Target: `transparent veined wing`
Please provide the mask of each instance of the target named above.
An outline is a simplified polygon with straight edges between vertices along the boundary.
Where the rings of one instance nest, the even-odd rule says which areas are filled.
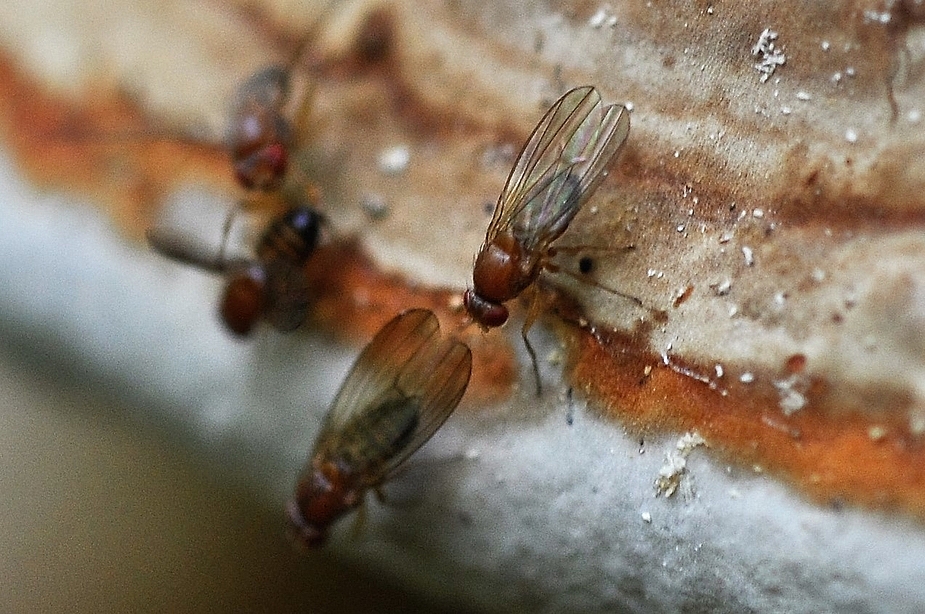
[[[382,468],[381,476],[386,477],[402,464],[406,459],[425,443],[447,419],[456,407],[464,394],[470,378],[472,361],[470,349],[463,343],[454,339],[446,339],[417,355],[408,365],[398,380],[398,387],[405,394],[420,400],[419,413],[416,427],[401,450],[389,458]],[[380,479],[373,479],[371,483],[376,483]]]
[[[385,325],[361,353],[347,377],[322,425],[313,456],[338,460],[362,476],[369,486],[378,483],[427,440],[455,409],[468,383],[471,371],[471,354],[467,346],[458,341],[440,338],[438,320],[429,310],[415,309],[404,312]]]
[[[276,329],[283,332],[287,332],[297,329],[305,320],[310,302],[310,287],[304,270],[299,264],[284,260],[271,260],[264,264],[267,303],[264,318]]]
[[[625,143],[630,127],[629,115],[622,105],[603,105],[599,94],[593,86],[584,86],[567,91],[544,115],[526,143],[513,167],[500,197],[487,233],[486,243],[501,231],[510,231],[528,253],[554,240],[562,233],[581,206],[592,194],[606,174],[607,167]]]

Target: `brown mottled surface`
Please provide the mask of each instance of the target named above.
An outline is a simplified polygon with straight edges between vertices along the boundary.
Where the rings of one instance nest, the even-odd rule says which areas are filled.
[[[312,316],[318,323],[367,335],[397,310],[415,305],[437,308],[445,328],[461,322],[451,292],[426,288],[463,288],[488,219],[484,204],[494,202],[517,147],[548,103],[568,86],[594,82],[608,101],[633,102],[629,146],[605,183],[560,242],[573,247],[559,264],[574,273],[582,256],[591,256],[594,283],[630,293],[668,315],[661,321],[612,294],[563,274],[544,279],[570,296],[596,335],[577,332],[574,384],[597,396],[606,413],[639,429],[698,429],[729,461],[760,465],[820,497],[900,509],[921,518],[925,500],[920,439],[925,431],[925,207],[925,130],[920,103],[925,97],[922,11],[915,2],[764,2],[744,4],[625,2],[611,8],[614,25],[593,26],[598,2],[521,6],[435,1],[377,7],[361,1],[334,13],[304,63],[302,76],[314,85],[311,123],[299,161],[299,172],[319,184],[336,236],[357,237],[358,251],[338,243],[320,253],[310,268],[323,288]],[[161,197],[179,183],[197,181],[233,195],[220,149],[166,138],[125,147],[73,139],[76,131],[149,130],[158,123],[107,89],[67,98],[22,76],[16,58],[0,65],[0,105],[7,139],[32,177],[46,185],[64,185],[102,198],[122,226],[135,233],[145,226]],[[226,12],[211,8],[176,31],[177,41],[198,40],[196,28],[214,22],[196,68],[204,74],[245,75],[255,55],[228,53],[255,22],[261,35],[246,39],[263,59],[300,40],[277,7]],[[144,109],[202,108],[204,117],[217,113],[216,89],[180,61],[160,68],[175,80],[172,103],[155,96],[156,69],[113,61],[96,68],[117,82],[130,81]],[[472,390],[495,399],[515,375],[509,349],[498,336],[471,332],[477,371]],[[752,49],[765,27],[773,29],[786,62],[761,83]],[[395,146],[409,151],[409,164],[395,173],[383,168],[379,156]],[[372,221],[361,205],[372,200],[386,204],[385,219]],[[99,58],[121,58],[118,48],[95,39]],[[169,124],[200,124],[178,112]]]

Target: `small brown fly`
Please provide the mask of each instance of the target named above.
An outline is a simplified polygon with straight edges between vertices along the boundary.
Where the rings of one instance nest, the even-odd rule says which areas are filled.
[[[367,490],[379,488],[446,420],[458,404],[468,384],[471,372],[471,351],[459,340],[441,337],[437,317],[427,309],[412,309],[397,316],[384,326],[360,354],[343,384],[322,424],[310,457],[298,481],[294,498],[287,506],[289,520],[294,537],[304,546],[317,546],[324,542],[330,525],[347,512],[361,505]]]
[[[295,146],[295,129],[284,111],[290,96],[290,69],[279,65],[272,65],[257,71],[240,85],[235,96],[227,139],[227,144],[237,181],[248,190],[274,191],[282,185],[288,166],[291,151]]]
[[[284,181],[292,152],[297,144],[297,138],[304,133],[312,97],[311,87],[300,93],[295,105],[291,105],[293,75],[295,68],[337,4],[332,0],[326,4],[285,63],[266,66],[256,71],[238,86],[231,108],[230,121],[226,141],[237,181],[246,189],[271,192],[280,188]]]
[[[563,234],[574,217],[606,176],[608,167],[620,151],[628,136],[630,127],[629,113],[621,104],[603,105],[598,91],[591,85],[570,90],[557,100],[541,119],[519,154],[497,203],[483,243],[476,258],[473,270],[473,286],[464,294],[464,304],[471,317],[485,329],[501,326],[507,321],[509,313],[504,303],[531,289],[543,269],[556,269],[551,260],[556,253],[552,243]],[[541,387],[535,351],[527,338],[527,333],[538,315],[538,302],[534,293],[521,333],[532,360],[538,391]],[[638,298],[626,296],[640,305]]]
[[[199,268],[227,275],[227,282],[219,304],[221,318],[228,329],[238,335],[248,335],[259,320],[265,320],[278,330],[286,332],[296,329],[304,320],[309,302],[309,292],[303,266],[318,245],[323,216],[308,204],[294,205],[282,215],[269,223],[256,245],[254,258],[226,258],[223,253],[230,223],[226,223],[222,246],[217,256],[204,254],[199,247],[183,241],[169,228],[154,227],[147,232],[148,241],[155,250],[168,257]]]

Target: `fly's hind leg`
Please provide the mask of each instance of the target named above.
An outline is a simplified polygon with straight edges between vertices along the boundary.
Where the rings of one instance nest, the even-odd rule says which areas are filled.
[[[226,259],[227,255],[228,244],[232,226],[235,220],[245,209],[245,203],[239,200],[228,212],[223,223],[221,235],[221,240],[216,258],[215,264],[217,268],[224,268],[227,263]]]
[[[527,290],[530,294],[530,302],[521,331],[521,335],[526,348],[530,356],[536,387],[536,393],[538,397],[542,394],[542,387],[538,361],[535,350],[529,340],[527,334],[539,315],[541,306],[540,295],[535,286]]]
[[[358,507],[349,535],[351,540],[357,541],[361,538],[362,534],[366,527],[368,521],[367,504],[364,498]]]

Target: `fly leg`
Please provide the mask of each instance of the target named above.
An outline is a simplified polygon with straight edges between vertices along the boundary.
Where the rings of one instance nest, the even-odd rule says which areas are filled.
[[[349,534],[350,539],[357,542],[361,537],[364,530],[365,530],[368,519],[367,514],[367,506],[365,498],[358,507],[356,515]]]
[[[536,393],[539,397],[542,393],[542,388],[541,379],[536,352],[529,340],[527,334],[529,330],[539,315],[541,306],[540,295],[535,287],[531,287],[528,291],[530,294],[530,302],[521,331],[521,335],[526,348],[530,356],[536,385]]]

